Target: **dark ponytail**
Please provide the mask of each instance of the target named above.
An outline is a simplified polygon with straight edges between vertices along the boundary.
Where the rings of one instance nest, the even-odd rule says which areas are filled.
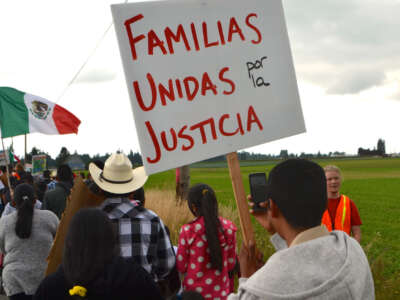
[[[33,218],[34,202],[35,202],[34,189],[31,185],[24,183],[20,184],[15,188],[14,199],[17,209],[17,218],[16,222],[15,231],[17,236],[22,239],[28,239],[31,235]]]
[[[210,259],[212,267],[222,272],[222,251],[219,239],[219,233],[221,229],[221,226],[218,215],[218,206],[215,194],[211,187],[205,184],[196,184],[189,190],[188,197],[188,204],[190,209],[194,215],[204,217],[206,236],[210,253]],[[192,210],[193,205],[197,209],[196,213]]]

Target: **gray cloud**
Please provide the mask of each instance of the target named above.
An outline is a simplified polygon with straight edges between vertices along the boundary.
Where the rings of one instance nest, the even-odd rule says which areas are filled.
[[[286,0],[284,6],[287,24],[298,78],[316,83],[326,89],[327,93],[340,94],[353,94],[384,83],[387,72],[400,70],[400,39],[398,39],[400,24],[400,2],[395,0],[324,0],[290,1]]]
[[[327,93],[332,94],[354,94],[374,86],[377,86],[383,83],[385,79],[385,74],[382,72],[376,72],[376,70],[369,71],[355,71],[347,72],[341,76],[334,82],[331,84],[327,90]]]

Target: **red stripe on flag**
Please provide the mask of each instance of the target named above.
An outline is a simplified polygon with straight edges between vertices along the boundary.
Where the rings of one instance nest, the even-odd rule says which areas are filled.
[[[59,134],[78,133],[78,128],[81,122],[77,117],[62,107],[58,105],[55,105],[54,108],[53,115],[53,119],[56,127],[59,133]]]

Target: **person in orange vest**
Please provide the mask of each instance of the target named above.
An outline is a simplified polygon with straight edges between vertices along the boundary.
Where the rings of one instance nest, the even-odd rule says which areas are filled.
[[[362,222],[357,208],[354,202],[347,196],[340,194],[340,190],[342,181],[341,171],[337,166],[329,165],[324,168],[327,184],[327,194],[328,198],[327,209],[324,213],[322,219],[322,223],[326,226],[329,231],[336,230],[341,230],[354,237],[359,242],[361,242],[361,228]]]

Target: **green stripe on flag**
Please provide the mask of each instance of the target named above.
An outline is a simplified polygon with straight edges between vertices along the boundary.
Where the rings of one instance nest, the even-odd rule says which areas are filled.
[[[1,134],[2,138],[10,137],[24,134],[29,132],[29,120],[28,111],[24,101],[24,97],[25,93],[9,87],[0,87],[0,120]]]
[[[14,156],[10,150],[9,153],[9,160],[13,165],[14,161],[15,163]]]

